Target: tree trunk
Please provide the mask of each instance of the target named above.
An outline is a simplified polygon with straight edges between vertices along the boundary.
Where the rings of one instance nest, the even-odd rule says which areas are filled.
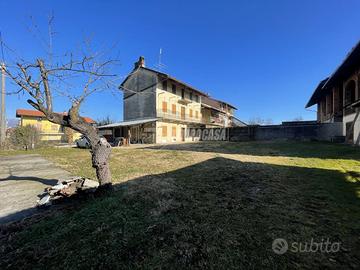
[[[104,138],[100,138],[95,145],[91,144],[92,164],[92,165],[94,169],[95,167],[96,171],[97,178],[99,181],[100,186],[107,188],[109,187],[110,188],[112,184],[111,181],[111,174],[109,164],[109,160],[111,151],[111,147],[109,143]]]

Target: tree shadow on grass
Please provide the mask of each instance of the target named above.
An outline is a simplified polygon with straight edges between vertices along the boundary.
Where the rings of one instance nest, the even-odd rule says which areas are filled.
[[[200,163],[170,172],[136,178],[125,183],[115,185],[117,191],[105,196],[80,200],[75,208],[45,219],[27,227],[27,231],[16,234],[13,238],[4,244],[5,252],[0,255],[0,265],[4,270],[7,265],[27,267],[54,267],[69,268],[73,266],[119,269],[124,268],[174,269],[195,268],[215,269],[332,268],[357,268],[360,261],[360,227],[358,222],[360,215],[359,181],[349,181],[348,176],[339,171],[235,161],[227,158],[218,157]],[[320,242],[324,239],[341,243],[341,250],[335,253],[296,253],[289,251],[282,255],[275,254],[272,250],[272,241],[277,238],[285,238],[289,244],[296,242]]]
[[[356,159],[360,160],[360,148],[356,146],[321,142],[280,141],[261,141],[239,142],[221,142],[214,141],[210,142],[206,142],[186,143],[162,145],[144,146],[144,149],[163,150],[185,151],[204,152],[209,152],[227,154],[236,154],[262,156],[283,156],[290,157],[313,158],[340,159]]]

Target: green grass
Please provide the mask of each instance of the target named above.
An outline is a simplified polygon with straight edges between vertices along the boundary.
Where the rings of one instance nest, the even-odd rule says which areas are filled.
[[[117,191],[106,197],[85,199],[75,206],[29,225],[3,238],[0,259],[0,268],[63,268],[158,269],[177,269],[192,268],[215,269],[249,269],[358,268],[360,264],[360,149],[356,147],[322,143],[267,142],[221,143],[205,143],[113,149],[111,161],[111,170]],[[90,156],[87,150],[47,148],[29,152],[41,154],[72,173],[94,178],[94,173],[90,164]],[[282,255],[275,254],[270,247],[274,238],[283,238],[290,242],[319,242],[328,238],[333,242],[341,242],[341,250],[336,253],[298,253],[288,252]]]

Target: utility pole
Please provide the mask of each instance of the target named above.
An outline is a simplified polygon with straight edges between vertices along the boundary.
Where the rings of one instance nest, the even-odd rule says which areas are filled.
[[[0,146],[3,146],[4,142],[5,142],[6,130],[5,108],[5,65],[3,62],[1,65],[1,107],[0,126]]]

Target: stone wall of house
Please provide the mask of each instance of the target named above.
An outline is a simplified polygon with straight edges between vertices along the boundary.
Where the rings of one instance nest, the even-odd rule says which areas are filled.
[[[156,118],[156,94],[157,76],[152,72],[142,69],[141,69],[136,72],[130,76],[124,84],[124,121],[147,118]]]

